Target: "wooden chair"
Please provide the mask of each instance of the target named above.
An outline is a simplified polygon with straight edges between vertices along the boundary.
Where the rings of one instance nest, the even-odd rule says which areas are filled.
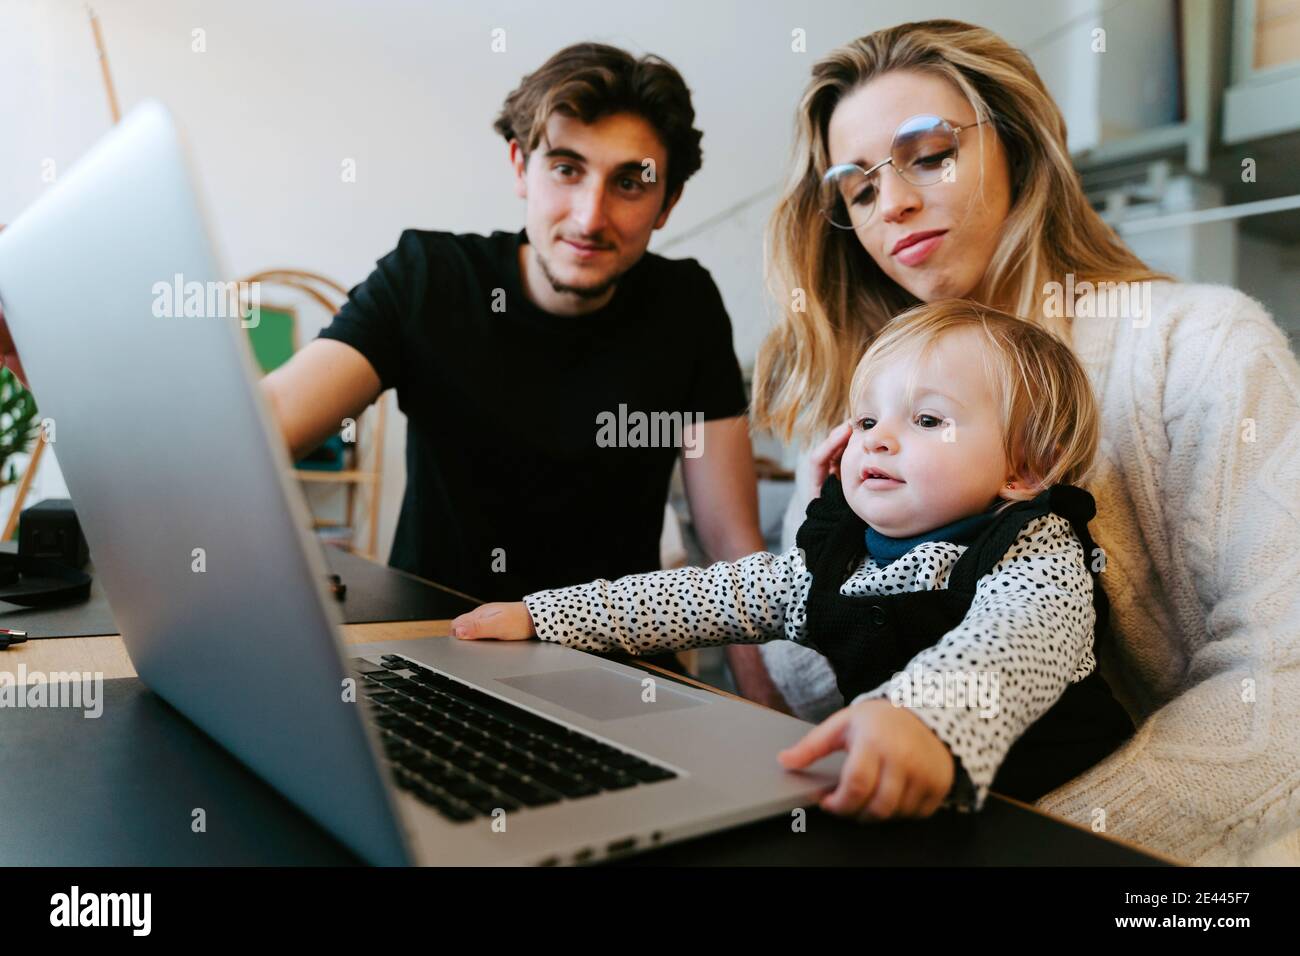
[[[386,425],[386,402],[382,396],[358,418],[355,442],[345,443],[345,461],[342,470],[295,468],[295,475],[300,481],[310,484],[341,484],[346,486],[346,518],[342,522],[313,517],[314,529],[347,528],[354,532],[341,542],[354,552],[371,559],[376,559],[379,508],[382,490],[383,458],[383,443]],[[273,269],[256,273],[241,280],[241,284],[257,282],[260,288],[271,286],[295,290],[322,307],[332,317],[347,297],[347,290],[335,281],[316,273],[293,269]],[[364,549],[357,549],[355,538],[357,496],[363,487],[367,493],[368,532]],[[265,312],[289,314],[293,326],[291,334],[292,350],[297,350],[296,311],[293,307],[262,302],[259,294],[260,308]]]

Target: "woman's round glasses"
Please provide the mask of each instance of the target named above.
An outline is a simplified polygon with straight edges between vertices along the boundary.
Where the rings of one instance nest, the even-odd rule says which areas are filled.
[[[962,126],[954,126],[940,117],[932,115],[918,115],[905,120],[897,129],[893,138],[889,157],[866,169],[854,163],[835,165],[821,178],[820,209],[833,226],[844,229],[854,229],[866,224],[875,209],[880,171],[890,165],[906,182],[919,186],[931,185],[954,175],[958,152],[958,135],[964,130],[985,122],[981,120]]]

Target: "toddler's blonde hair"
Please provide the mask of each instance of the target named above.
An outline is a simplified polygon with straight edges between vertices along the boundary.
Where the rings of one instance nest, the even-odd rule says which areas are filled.
[[[1020,500],[1029,500],[1053,484],[1082,484],[1091,469],[1099,442],[1099,413],[1091,384],[1083,367],[1066,343],[1043,327],[966,299],[941,299],[911,308],[888,322],[858,364],[849,386],[850,414],[855,415],[867,383],[883,366],[899,360],[914,360],[910,391],[914,390],[917,367],[944,335],[966,327],[979,331],[984,343],[979,358],[999,406],[1004,450],[1011,469],[1030,488],[1011,491],[999,512]]]

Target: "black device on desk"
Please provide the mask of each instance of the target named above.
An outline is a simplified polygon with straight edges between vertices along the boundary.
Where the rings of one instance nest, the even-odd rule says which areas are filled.
[[[69,498],[54,498],[44,500],[23,510],[19,519],[18,553],[0,553],[0,601],[30,607],[47,607],[84,601],[89,597],[91,576],[83,570],[89,558],[88,547]]]

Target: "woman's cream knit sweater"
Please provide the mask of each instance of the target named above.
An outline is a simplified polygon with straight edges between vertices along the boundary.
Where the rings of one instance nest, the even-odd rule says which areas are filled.
[[[1091,376],[1101,406],[1102,440],[1097,465],[1087,486],[1097,500],[1098,516],[1089,526],[1106,559],[1101,578],[1112,603],[1116,647],[1100,659],[1101,669],[1140,727],[1133,740],[1094,768],[1037,801],[1040,809],[1193,864],[1300,864],[1300,369],[1284,335],[1258,302],[1227,286],[1153,283],[1149,318],[1072,318],[1073,347]],[[768,669],[797,715],[820,721],[842,705],[827,661],[809,648],[783,641],[761,646]],[[784,527],[782,548],[789,548],[814,490],[805,453]]]

